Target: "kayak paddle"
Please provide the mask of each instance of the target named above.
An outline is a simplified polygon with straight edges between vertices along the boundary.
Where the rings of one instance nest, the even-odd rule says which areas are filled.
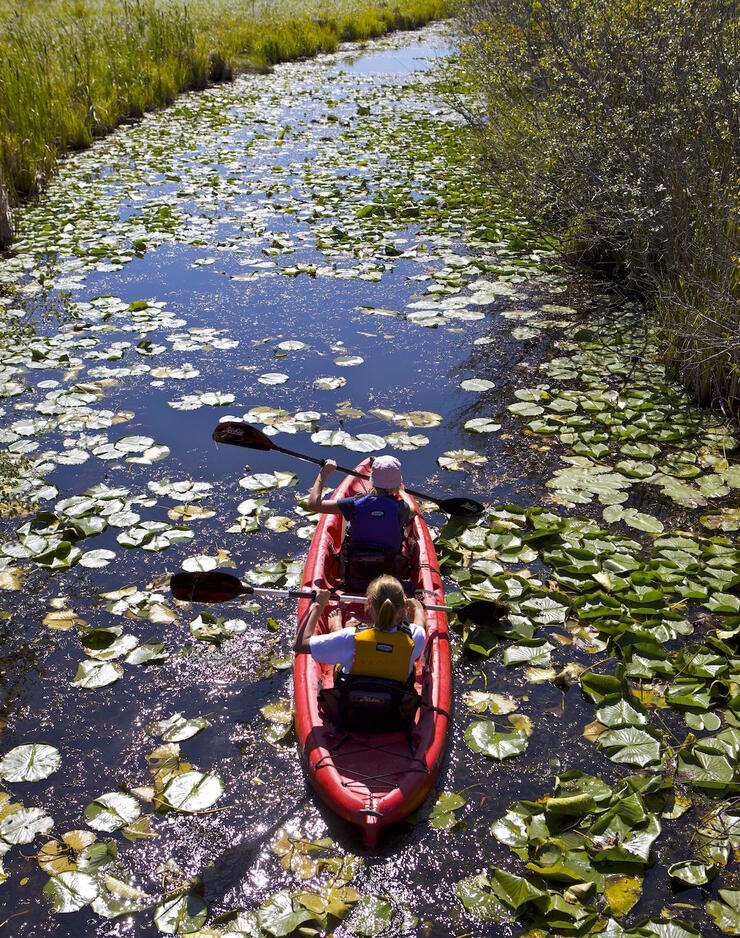
[[[174,598],[181,601],[208,603],[217,603],[230,601],[244,595],[258,595],[304,599],[315,599],[315,592],[298,589],[286,589],[251,586],[235,576],[221,571],[201,572],[182,572],[176,573],[170,580],[170,586]],[[493,600],[476,600],[465,605],[456,606],[422,603],[425,610],[432,611],[454,612],[461,620],[472,620],[479,624],[491,624],[500,620],[508,611],[506,606]],[[347,602],[365,602],[366,596],[352,595],[333,590],[329,593],[334,600]]]
[[[215,429],[212,436],[215,441],[262,451],[275,451],[322,466],[324,460],[280,446],[260,430],[246,423],[237,421],[222,421]],[[437,504],[441,511],[457,517],[472,518],[480,516],[485,509],[484,505],[473,499],[465,497],[456,497],[441,499],[405,487],[406,491],[415,497],[424,499]],[[337,466],[338,471],[360,478],[368,479],[368,476],[353,469]]]

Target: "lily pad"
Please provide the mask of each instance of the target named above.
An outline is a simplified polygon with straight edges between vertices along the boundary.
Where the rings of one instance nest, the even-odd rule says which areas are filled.
[[[57,748],[46,744],[26,744],[14,748],[4,755],[0,761],[0,778],[9,782],[35,782],[46,778],[58,770],[61,763],[61,756]]]
[[[167,785],[164,790],[164,799],[174,810],[186,813],[196,813],[209,809],[220,799],[224,791],[223,781],[218,776],[204,774],[197,771],[189,771],[182,774],[176,775]]]
[[[75,871],[66,871],[50,878],[43,888],[42,893],[52,912],[57,913],[68,913],[78,911],[90,903],[98,896],[99,887],[95,878],[87,873]]]
[[[84,813],[84,817],[89,826],[96,830],[110,832],[118,830],[135,821],[141,814],[141,806],[135,797],[121,792],[111,792],[100,796],[86,806]]]
[[[527,747],[527,735],[522,732],[507,733],[498,731],[493,723],[488,721],[475,721],[466,728],[464,736],[468,746],[473,752],[480,753],[495,759],[501,760],[521,754]]]

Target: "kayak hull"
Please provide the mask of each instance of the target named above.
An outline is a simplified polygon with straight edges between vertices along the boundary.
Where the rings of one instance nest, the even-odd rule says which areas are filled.
[[[360,828],[366,848],[375,848],[381,829],[404,818],[422,804],[439,777],[445,755],[450,717],[451,695],[451,670],[447,619],[444,613],[431,611],[427,613],[427,643],[415,667],[415,686],[423,701],[409,738],[403,733],[365,735],[338,733],[332,723],[324,721],[318,709],[318,689],[333,686],[332,667],[316,663],[310,655],[296,655],[294,668],[295,721],[299,749],[308,780],[321,799],[337,814]],[[307,590],[339,587],[338,555],[343,535],[342,515],[322,515],[311,543],[301,586]],[[411,581],[417,596],[430,603],[444,604],[444,594],[434,548],[425,522],[418,515],[414,522],[414,533],[419,545],[419,564],[412,572]],[[334,493],[335,498],[351,497],[367,490],[368,482],[348,476]],[[365,618],[361,604],[344,606],[345,617]],[[298,627],[309,613],[310,601],[303,599],[298,608]],[[315,632],[326,632],[326,612]],[[371,464],[366,460],[357,470],[369,474]]]

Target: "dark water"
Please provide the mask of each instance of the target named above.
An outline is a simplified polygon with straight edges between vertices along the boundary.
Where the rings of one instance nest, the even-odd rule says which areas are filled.
[[[218,646],[193,639],[187,626],[198,610],[178,609],[173,623],[110,614],[99,594],[126,586],[158,589],[171,609],[166,580],[189,557],[227,550],[236,572],[279,557],[305,557],[308,541],[266,529],[246,536],[228,532],[240,501],[252,495],[237,484],[247,462],[252,472],[295,471],[298,487],[265,492],[272,513],[295,520],[295,492],[305,494],[314,478],[314,468],[278,455],[215,446],[210,434],[222,414],[240,416],[256,405],[321,413],[317,428],[384,435],[403,429],[367,412],[373,408],[437,413],[440,426],[406,430],[428,436],[429,444],[401,454],[405,478],[416,487],[441,495],[469,494],[490,502],[540,503],[557,455],[542,451],[506,410],[513,392],[551,351],[549,333],[525,342],[510,337],[512,323],[497,313],[552,303],[587,306],[594,287],[572,280],[554,284],[533,261],[512,284],[518,295],[476,306],[483,318],[424,328],[402,318],[367,315],[360,306],[402,311],[431,284],[411,279],[474,251],[462,240],[465,218],[431,232],[415,221],[396,225],[397,250],[415,249],[414,257],[388,256],[378,281],[335,276],[371,261],[364,274],[380,265],[369,235],[365,256],[357,236],[343,253],[317,247],[317,228],[324,224],[353,229],[357,211],[388,184],[428,197],[447,172],[437,153],[408,151],[408,121],[433,119],[441,127],[454,127],[459,119],[431,89],[432,70],[450,48],[443,32],[433,29],[347,52],[181,99],[171,111],[149,117],[68,163],[47,197],[21,217],[19,256],[33,259],[20,284],[49,276],[54,289],[79,304],[103,295],[160,302],[182,323],[145,333],[167,350],[148,360],[126,351],[121,361],[82,360],[79,366],[34,372],[26,402],[44,397],[37,381],[104,382],[98,407],[134,415],[106,432],[109,440],[140,433],[171,449],[168,458],[149,467],[92,457],[80,465],[58,466],[47,476],[64,498],[105,480],[151,502],[136,507],[143,520],[166,520],[176,502],[147,490],[149,480],[194,478],[214,486],[202,503],[216,516],[191,522],[194,539],[156,554],[120,547],[112,527],[84,547],[117,551],[110,566],[51,574],[31,567],[23,592],[4,593],[0,677],[3,694],[1,752],[25,742],[46,741],[61,749],[62,769],[43,782],[7,785],[15,799],[47,808],[56,834],[84,827],[83,808],[102,793],[151,783],[146,757],[160,743],[145,728],[172,713],[208,716],[210,727],[180,744],[181,756],[201,771],[221,775],[226,792],[213,811],[202,815],[156,814],[144,805],[158,838],[130,843],[116,833],[119,872],[157,901],[165,878],[169,889],[201,877],[210,917],[232,909],[253,908],[283,886],[294,891],[301,883],[281,869],[270,845],[277,829],[335,839],[339,852],[361,853],[359,837],[310,796],[293,746],[268,746],[261,706],[291,694],[290,671],[268,668],[269,657],[289,651],[294,622],[290,603],[263,603],[259,612],[226,611],[247,621],[247,632]],[[455,691],[458,701],[442,788],[464,792],[463,826],[449,833],[420,824],[392,830],[352,883],[364,894],[387,895],[419,917],[415,935],[509,935],[520,927],[473,924],[454,896],[457,880],[492,866],[509,866],[511,854],[488,830],[510,802],[548,793],[559,770],[577,767],[614,781],[621,771],[580,734],[594,710],[574,689],[566,695],[550,684],[531,685],[521,672],[464,657],[456,646]],[[40,839],[7,852],[0,905],[5,934],[23,936],[156,935],[151,909],[110,923],[88,910],[51,916],[40,895],[47,878],[34,859]],[[54,632],[41,623],[56,596],[91,626],[120,625],[140,641],[162,641],[170,655],[163,665],[128,666],[117,683],[94,691],[69,686],[84,652],[75,629]],[[535,726],[526,755],[502,764],[469,752],[461,736],[469,717],[459,699],[465,690],[485,687],[514,695]],[[201,374],[190,380],[145,375],[89,376],[90,369],[142,363],[151,367],[193,365]],[[279,265],[334,265],[334,275],[232,279],[274,259]],[[362,454],[318,446],[304,431],[276,437],[280,444],[352,466]],[[173,337],[201,327],[223,331],[234,347],[175,350]],[[489,460],[468,472],[445,472],[435,463],[440,452],[472,447]],[[231,405],[179,411],[167,403],[186,394],[214,390],[235,394]],[[103,244],[114,259],[141,237],[147,246],[118,270],[95,269],[90,249]],[[78,329],[104,346],[143,338],[122,313],[109,333]],[[648,877],[640,913],[655,913],[669,899],[664,875]],[[463,428],[466,419],[491,415],[503,431],[473,438]],[[61,450],[65,438],[90,442],[52,426],[40,447]],[[460,389],[462,379],[489,378],[495,387],[480,393]],[[315,388],[317,376],[345,376],[347,385],[330,391]],[[53,338],[69,334],[56,318],[45,318],[38,329]],[[257,376],[273,371],[289,375],[284,385],[261,385]],[[279,341],[303,341],[308,348],[275,357]],[[365,361],[349,368],[333,363],[338,354],[360,355]],[[10,398],[3,418],[8,424],[24,415]],[[355,123],[364,102],[377,125]],[[348,401],[362,416],[336,415],[339,403]],[[40,310],[42,303],[26,292],[20,306]],[[357,177],[369,180],[365,189],[350,188]],[[356,157],[370,144],[365,165]]]

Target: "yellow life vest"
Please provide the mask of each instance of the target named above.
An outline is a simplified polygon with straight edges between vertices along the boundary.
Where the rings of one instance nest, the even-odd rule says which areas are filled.
[[[383,631],[372,627],[358,628],[355,633],[354,656],[350,674],[406,682],[409,676],[414,643],[409,627],[402,623],[394,632]]]

